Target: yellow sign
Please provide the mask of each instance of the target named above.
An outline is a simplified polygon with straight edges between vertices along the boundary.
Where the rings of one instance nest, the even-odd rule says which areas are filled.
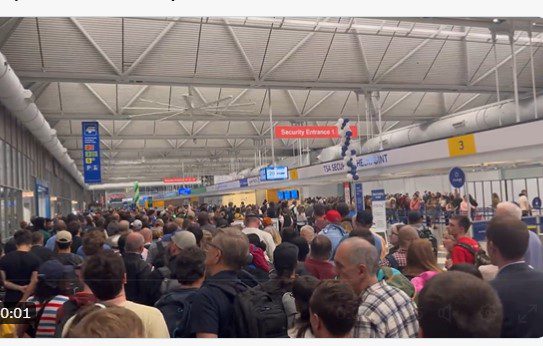
[[[153,208],[157,208],[164,209],[164,200],[153,200],[153,204],[152,202]]]
[[[298,178],[298,173],[297,169],[292,169],[289,171],[290,175],[290,179],[293,180],[297,180]]]
[[[466,155],[477,154],[474,135],[469,133],[469,135],[457,136],[458,137],[449,138],[448,141],[449,153],[450,157],[461,156]]]

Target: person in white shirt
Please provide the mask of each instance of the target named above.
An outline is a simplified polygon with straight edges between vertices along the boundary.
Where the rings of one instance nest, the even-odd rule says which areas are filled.
[[[266,253],[271,262],[273,262],[273,253],[276,247],[275,243],[271,234],[259,229],[260,223],[260,219],[255,215],[247,215],[244,222],[246,227],[242,231],[245,235],[251,234],[255,234],[259,236],[260,240],[266,244]]]
[[[522,190],[517,201],[522,212],[522,216],[526,216],[531,215],[531,207],[527,197],[527,192],[526,190]]]

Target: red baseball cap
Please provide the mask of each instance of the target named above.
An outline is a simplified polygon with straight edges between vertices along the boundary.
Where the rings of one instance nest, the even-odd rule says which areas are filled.
[[[325,218],[326,220],[332,223],[337,223],[341,221],[341,217],[340,213],[336,210],[330,210],[326,213]]]

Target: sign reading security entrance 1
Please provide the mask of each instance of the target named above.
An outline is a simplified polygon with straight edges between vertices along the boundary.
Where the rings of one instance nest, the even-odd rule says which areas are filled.
[[[465,178],[465,174],[463,170],[458,167],[455,167],[450,170],[449,174],[449,178],[451,185],[455,188],[461,188],[464,184],[466,179]]]
[[[275,137],[282,139],[314,139],[335,138],[339,138],[338,130],[336,126],[275,126]],[[350,126],[350,130],[352,131],[352,137],[358,137],[357,126]]]
[[[85,183],[100,183],[101,181],[100,147],[99,130],[98,122],[82,122],[83,159],[84,179]]]

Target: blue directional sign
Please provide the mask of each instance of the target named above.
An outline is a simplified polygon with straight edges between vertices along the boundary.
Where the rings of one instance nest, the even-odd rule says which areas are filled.
[[[356,183],[355,186],[355,193],[356,207],[357,211],[363,211],[365,206],[364,205],[364,198],[363,194],[362,183]]]
[[[464,171],[458,167],[455,167],[450,170],[449,174],[449,178],[451,185],[455,188],[461,188],[465,183],[466,179]]]
[[[98,122],[82,122],[83,159],[84,183],[100,183],[101,181],[100,147],[99,128]]]

